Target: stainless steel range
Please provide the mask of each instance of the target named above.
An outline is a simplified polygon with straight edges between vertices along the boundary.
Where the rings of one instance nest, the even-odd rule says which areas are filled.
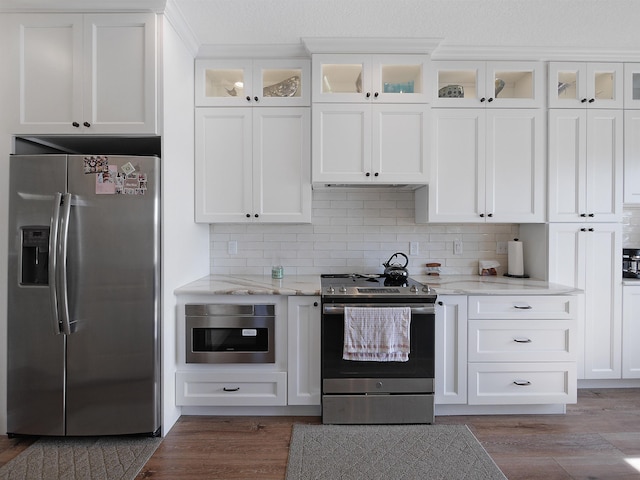
[[[436,293],[428,287],[408,277],[391,279],[382,275],[341,274],[321,276],[322,300],[321,370],[322,374],[322,423],[337,424],[379,424],[434,423],[434,390],[435,308]],[[389,347],[397,347],[398,352],[384,352]],[[358,352],[361,347],[366,351]]]

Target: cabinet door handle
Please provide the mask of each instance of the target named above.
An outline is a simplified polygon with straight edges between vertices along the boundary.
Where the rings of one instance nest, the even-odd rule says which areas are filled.
[[[480,102],[482,103],[485,102],[486,98],[485,97],[481,97],[483,98],[480,98]]]
[[[532,340],[528,338],[514,338],[513,341],[517,343],[532,343]]]
[[[531,383],[530,381],[522,380],[515,380],[512,382],[516,385],[521,386],[527,386],[531,385]]]
[[[584,97],[582,100],[581,98],[581,103],[586,103],[587,101],[586,97],[585,99]]]
[[[90,123],[85,121],[84,123],[83,121],[83,125],[86,127],[90,127],[91,125]]]
[[[515,303],[514,308],[523,310],[527,310],[532,309],[532,306],[531,306],[527,304],[516,304]]]
[[[77,128],[81,125],[79,123],[74,121],[73,123],[72,121],[72,126]]]
[[[486,101],[490,103],[495,99],[491,98],[490,98]]]
[[[223,391],[228,392],[235,392],[240,390],[240,388],[238,387],[231,388],[225,387],[223,387]]]
[[[592,98],[588,100],[588,103],[592,103],[596,100],[593,98]]]

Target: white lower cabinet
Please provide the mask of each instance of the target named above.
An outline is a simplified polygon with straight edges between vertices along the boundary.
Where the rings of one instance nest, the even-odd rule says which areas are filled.
[[[630,286],[624,285],[623,289],[622,340],[622,377],[627,379],[636,378],[640,378],[640,347],[640,321],[639,317],[640,307],[640,285],[636,286]]]
[[[577,399],[576,349],[576,301],[574,296],[470,296],[468,300],[468,405],[553,404],[575,403]]]
[[[435,348],[435,403],[440,404],[467,404],[467,295],[439,295],[436,303]]]
[[[320,405],[321,401],[320,343],[321,325],[320,297],[298,296],[289,296],[288,302],[288,405]]]
[[[284,406],[287,402],[287,372],[263,372],[177,371],[176,376],[176,397],[177,405],[184,406]]]

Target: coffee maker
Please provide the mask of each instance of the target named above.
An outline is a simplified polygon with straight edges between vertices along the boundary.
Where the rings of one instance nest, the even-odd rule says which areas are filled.
[[[623,278],[640,278],[640,249],[634,249],[624,248],[623,251]]]

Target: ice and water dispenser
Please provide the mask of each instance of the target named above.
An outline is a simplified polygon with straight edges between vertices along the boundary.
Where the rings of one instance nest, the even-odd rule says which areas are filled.
[[[48,285],[49,244],[49,226],[26,226],[22,227],[21,276],[21,285]]]

